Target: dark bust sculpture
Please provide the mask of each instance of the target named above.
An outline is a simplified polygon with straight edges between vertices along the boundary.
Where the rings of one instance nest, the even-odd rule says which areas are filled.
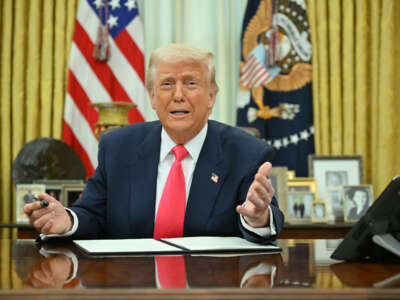
[[[64,179],[85,180],[86,175],[84,165],[75,151],[62,141],[51,138],[38,138],[26,144],[22,148],[14,161],[12,168],[12,178],[14,184],[31,183],[35,180],[56,180]]]

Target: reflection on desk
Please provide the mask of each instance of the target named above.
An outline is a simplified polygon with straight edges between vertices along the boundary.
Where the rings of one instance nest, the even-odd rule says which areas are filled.
[[[152,256],[106,257],[99,259],[94,259],[81,253],[69,243],[67,248],[51,244],[44,244],[39,248],[33,241],[15,240],[13,244],[13,259],[17,275],[23,282],[23,287],[48,288],[60,288],[83,287],[89,288],[112,287],[183,288],[218,287],[259,287],[268,288],[273,286],[273,279],[279,280],[279,273],[282,268],[282,259],[279,254],[255,255],[204,256],[200,255]],[[184,286],[180,285],[179,281],[183,278]]]
[[[1,287],[0,295],[11,295],[3,290],[19,291],[33,293],[38,289],[49,289],[88,292],[98,293],[99,289],[107,295],[123,290],[130,295],[129,291],[138,295],[165,293],[181,291],[187,295],[204,295],[204,290],[209,295],[235,296],[246,298],[250,295],[273,295],[280,297],[290,295],[298,299],[305,299],[318,295],[358,296],[380,299],[384,296],[388,299],[396,298],[400,293],[400,281],[397,276],[400,272],[400,264],[343,263],[331,260],[329,256],[335,246],[335,240],[279,240],[279,246],[283,248],[282,254],[226,255],[142,256],[106,256],[99,258],[94,258],[83,253],[70,242],[51,243],[36,245],[33,240],[1,240],[2,253],[10,253],[1,257]],[[36,289],[21,290],[26,287],[32,287]]]

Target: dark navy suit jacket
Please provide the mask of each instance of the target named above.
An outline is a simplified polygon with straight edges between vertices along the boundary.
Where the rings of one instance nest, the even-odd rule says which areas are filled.
[[[79,226],[72,238],[151,238],[153,234],[155,214],[156,187],[161,138],[161,125],[158,121],[130,125],[104,135],[99,144],[98,166],[94,175],[89,180],[81,198],[71,209],[77,214]],[[248,190],[260,165],[272,158],[273,150],[262,141],[236,128],[213,121],[208,121],[208,129],[206,138],[194,171],[186,209],[184,228],[184,236],[202,236],[206,235],[223,236],[242,236],[252,241],[267,242],[274,240],[276,236],[271,237],[266,240],[242,228],[235,206],[244,202]],[[275,226],[279,235],[282,228],[284,218],[274,197],[271,207],[273,212]],[[210,179],[213,173],[219,177],[217,183]]]

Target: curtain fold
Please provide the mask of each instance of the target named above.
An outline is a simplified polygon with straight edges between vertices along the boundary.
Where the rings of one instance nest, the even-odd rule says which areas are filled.
[[[37,5],[32,5],[30,8],[31,12],[28,17],[27,51],[26,69],[26,73],[25,73],[27,85],[26,94],[26,111],[29,112],[26,116],[26,123],[30,125],[26,129],[26,140],[30,141],[39,135],[39,126],[40,118],[38,118],[40,112],[39,108],[40,104],[40,60],[41,30],[42,24],[40,16],[41,6],[41,2],[37,2]]]
[[[54,17],[56,21],[54,25],[54,77],[53,100],[53,108],[52,121],[53,125],[52,132],[53,137],[62,138],[63,111],[66,87],[66,81],[65,70],[68,65],[68,61],[64,60],[68,53],[66,49],[69,49],[65,38],[67,33],[66,26],[67,25],[66,20],[67,3],[64,1],[55,1]],[[71,36],[69,40],[71,40]]]
[[[14,18],[13,13],[14,6],[12,0],[5,0],[1,2],[2,7],[1,14],[2,25],[1,32],[1,51],[0,56],[1,60],[0,64],[1,68],[1,76],[0,80],[1,84],[0,97],[1,121],[1,150],[0,161],[1,175],[0,194],[2,195],[1,202],[1,222],[10,222],[12,219],[11,208],[12,206],[9,200],[11,197],[10,189],[11,185],[11,162],[12,140],[11,135],[12,131],[11,118],[11,102],[12,97],[11,93],[12,79],[12,52],[13,30],[12,32]],[[2,236],[8,233],[3,231],[1,231]]]
[[[355,125],[354,121],[355,109],[355,71],[354,67],[355,63],[355,42],[353,38],[354,34],[354,25],[353,27],[355,13],[354,10],[354,2],[349,0],[342,9],[342,18],[343,22],[341,26],[343,29],[341,30],[342,46],[342,67],[342,101],[344,107],[343,112],[343,138],[343,155],[350,155],[355,153]]]
[[[400,110],[397,99],[400,94],[398,71],[400,67],[399,50],[400,46],[399,29],[400,2],[391,0],[368,0],[364,1],[350,0],[332,0],[326,1],[308,0],[313,48],[313,98],[316,139],[316,153],[322,155],[362,155],[364,159],[364,181],[374,186],[375,197],[381,193],[393,176],[400,173],[400,157],[398,153],[400,142],[399,116]]]
[[[0,4],[1,35],[0,58],[1,71],[0,76],[1,142],[0,157],[1,176],[0,191],[2,197],[1,201],[0,222],[5,223],[13,223],[15,219],[15,192],[11,180],[11,173],[12,163],[24,144],[38,137],[46,137],[61,138],[63,111],[69,50],[78,0],[59,1],[49,0],[36,0],[32,1],[18,0],[2,0]]]

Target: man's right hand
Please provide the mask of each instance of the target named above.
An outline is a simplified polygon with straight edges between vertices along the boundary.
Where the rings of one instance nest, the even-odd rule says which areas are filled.
[[[41,194],[37,196],[41,200],[46,200],[50,204],[46,207],[42,207],[40,201],[35,201],[35,202],[24,205],[23,209],[25,213],[29,218],[30,224],[34,226],[36,230],[44,234],[62,234],[67,232],[71,230],[73,225],[72,219],[67,211],[60,202],[55,199],[47,194]]]

